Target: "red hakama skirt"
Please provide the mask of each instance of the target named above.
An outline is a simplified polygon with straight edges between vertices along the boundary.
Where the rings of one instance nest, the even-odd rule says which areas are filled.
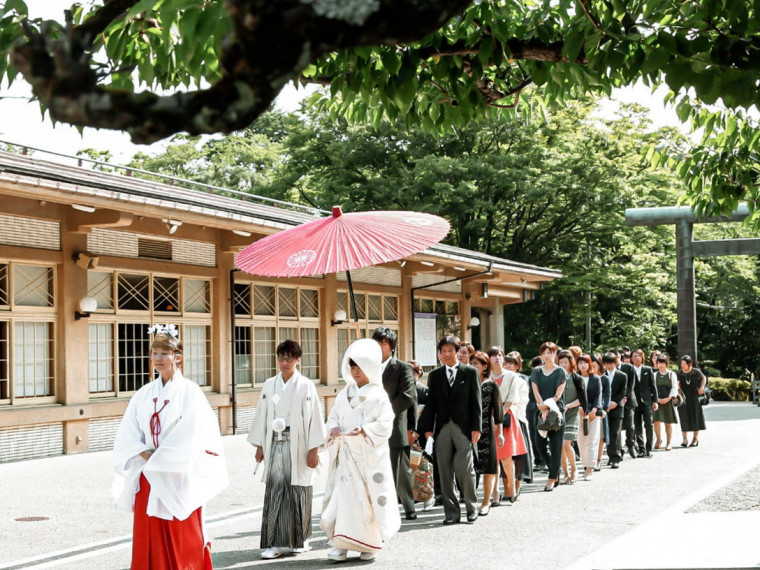
[[[213,570],[209,543],[205,543],[203,537],[201,508],[196,509],[187,519],[181,521],[177,519],[167,520],[146,515],[150,486],[145,476],[140,476],[140,487],[135,499],[132,555],[131,570]]]
[[[497,441],[497,457],[499,460],[511,457],[522,455],[527,453],[519,420],[515,416],[510,409],[505,415],[511,415],[511,424],[509,428],[503,428],[503,434],[506,442],[503,446],[499,446]]]

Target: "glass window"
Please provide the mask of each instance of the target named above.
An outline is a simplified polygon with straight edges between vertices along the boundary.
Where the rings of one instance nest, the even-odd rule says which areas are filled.
[[[113,273],[105,273],[103,272],[87,271],[88,287],[88,296],[93,297],[97,300],[97,309],[113,309],[113,289],[112,287]]]
[[[0,306],[8,306],[10,303],[10,297],[8,284],[8,280],[9,266],[6,264],[0,264]]]
[[[300,316],[306,318],[315,318],[319,317],[319,290],[300,289]]]
[[[398,297],[392,296],[384,296],[384,320],[398,321]]]
[[[14,398],[21,398],[45,396],[53,395],[53,376],[52,323],[16,322],[14,326],[13,346],[14,352]]]
[[[281,317],[298,317],[297,306],[297,289],[282,287],[278,287],[278,303],[279,301],[278,314]]]
[[[208,386],[210,383],[211,372],[210,345],[209,327],[205,326],[189,325],[185,325],[183,328],[182,342],[184,347],[183,360],[183,375],[201,386]]]
[[[303,352],[302,358],[301,369],[302,374],[307,377],[313,379],[317,379],[320,377],[319,370],[319,329],[315,328],[304,328],[300,328],[301,338],[301,344]]]
[[[256,285],[254,288],[254,314],[262,316],[275,316],[275,286],[266,286]]]
[[[254,379],[256,383],[262,383],[267,379],[273,376],[277,373],[276,364],[276,339],[274,327],[254,327],[254,354],[255,370]]]
[[[114,391],[113,381],[114,377],[113,366],[113,325],[107,324],[89,324],[89,393],[101,393]]]
[[[13,279],[14,305],[41,307],[53,307],[53,294],[52,290],[53,278],[53,271],[51,267],[34,266],[30,266],[15,264],[13,267]]]
[[[251,316],[251,286],[247,284],[235,283],[234,286],[234,311],[236,315],[247,316]]]
[[[252,330],[250,326],[236,326],[235,329],[235,385],[244,384],[253,385],[252,366],[252,355],[251,334]]]
[[[118,323],[117,328],[118,368],[119,392],[134,392],[151,380],[151,369],[149,360],[150,348],[150,340],[147,331],[150,323]]]
[[[184,279],[184,308],[185,312],[198,313],[209,313],[211,309],[210,302],[210,285],[208,281],[195,279]]]
[[[367,295],[367,310],[368,320],[373,321],[382,321],[382,310],[383,304],[381,295]]]
[[[6,321],[0,321],[0,400],[7,400],[10,398],[9,375],[9,359],[8,350],[9,346],[8,337],[9,323]]]
[[[153,305],[154,311],[161,312],[179,312],[179,279],[167,277],[154,277],[153,282]]]
[[[123,274],[118,274],[118,303],[119,309],[126,310],[147,310],[150,308],[149,303],[149,287],[150,279],[148,275]]]

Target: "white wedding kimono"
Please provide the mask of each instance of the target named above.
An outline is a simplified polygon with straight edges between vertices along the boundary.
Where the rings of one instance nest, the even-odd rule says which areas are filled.
[[[342,433],[336,438],[328,436],[329,470],[324,503],[320,524],[333,547],[361,552],[377,552],[399,530],[401,523],[391,465],[388,443],[395,416],[383,385],[380,371],[381,355],[379,345],[373,339],[359,339],[348,348],[343,362],[343,375],[347,385],[338,395],[327,420],[327,430],[339,427]],[[359,388],[350,375],[349,359],[354,360],[369,378],[371,382]],[[357,426],[363,428],[364,434],[346,435]],[[376,355],[373,346],[378,349]]]
[[[140,474],[144,474],[151,486],[146,515],[168,520],[184,520],[225,488],[229,482],[218,421],[204,393],[197,384],[187,379],[178,370],[171,380],[164,385],[160,377],[144,386],[133,395],[122,418],[114,444],[113,457],[116,474],[113,488],[117,508],[132,511],[139,486]],[[151,429],[151,416],[163,407],[159,415],[161,428],[158,437],[159,448],[154,447]],[[155,450],[147,462],[139,454],[145,450]]]

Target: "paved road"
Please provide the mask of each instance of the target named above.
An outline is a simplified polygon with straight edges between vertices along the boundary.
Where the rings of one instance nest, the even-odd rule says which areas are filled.
[[[714,403],[707,408],[708,430],[701,435],[699,448],[657,452],[652,459],[626,460],[616,472],[606,468],[593,479],[543,493],[544,477],[526,487],[518,503],[493,510],[475,523],[443,527],[441,507],[420,515],[416,522],[404,522],[401,530],[374,563],[374,567],[433,568],[566,568],[760,568],[760,548],[756,534],[760,524],[760,510],[685,512],[722,489],[735,489],[742,477],[760,464],[760,408],[751,405]],[[0,570],[20,568],[59,568],[71,570],[105,570],[129,568],[131,515],[113,510],[110,497],[111,470],[109,453],[93,453],[0,465],[2,504],[0,515]],[[327,544],[314,518],[313,552],[269,562],[260,560],[258,546],[263,484],[252,477],[253,452],[242,435],[224,438],[232,485],[207,510],[208,529],[212,538],[215,568],[238,569],[264,566],[314,568],[333,566],[324,560]],[[315,514],[320,513],[324,473],[315,486]],[[370,565],[354,558],[343,564],[343,568]],[[760,497],[760,481],[745,487]],[[38,521],[18,521],[30,517],[45,517]]]

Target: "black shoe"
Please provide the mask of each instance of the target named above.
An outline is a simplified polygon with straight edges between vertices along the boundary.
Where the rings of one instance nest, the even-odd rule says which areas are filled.
[[[417,514],[414,512],[408,512],[410,513],[406,513],[405,518],[407,520],[416,520],[417,518]]]
[[[451,525],[457,524],[461,521],[458,519],[444,519],[443,523],[442,524],[446,526]]]
[[[645,452],[640,450],[637,454],[637,458],[641,458],[647,456],[647,452],[646,454]]]
[[[476,521],[478,518],[478,513],[476,512],[474,512],[469,514],[468,513],[467,518],[468,522],[472,523]]]
[[[692,441],[692,442],[689,447],[697,447],[699,445],[699,441],[697,439],[696,441]]]
[[[616,462],[614,462],[610,464],[610,468],[613,469],[617,469],[619,468],[619,464]]]
[[[443,500],[442,496],[436,496],[434,506],[440,506],[443,504]]]
[[[651,451],[647,450],[644,455],[644,457],[649,458],[653,457]]]
[[[688,447],[688,443],[687,442],[683,442],[679,445],[684,448]]]
[[[633,459],[637,458],[637,454],[633,446],[629,446],[628,449],[629,454]]]
[[[460,505],[465,503],[465,500],[462,496],[459,500]]]

